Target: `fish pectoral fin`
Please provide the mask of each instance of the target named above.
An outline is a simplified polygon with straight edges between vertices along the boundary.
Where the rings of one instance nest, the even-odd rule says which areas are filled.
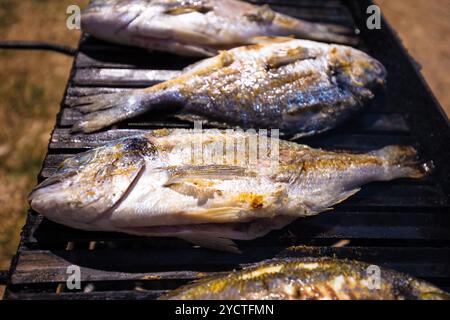
[[[221,237],[214,234],[201,233],[197,234],[193,234],[178,236],[178,238],[182,239],[205,248],[223,251],[233,253],[239,254],[241,252],[235,243],[230,239]]]
[[[220,197],[221,193],[221,190],[215,188],[217,181],[230,180],[240,177],[251,176],[255,173],[248,172],[245,168],[236,166],[216,165],[210,165],[208,166],[188,166],[167,168],[168,174],[168,179],[163,185],[163,187],[169,188],[181,194],[193,197],[198,199],[198,205],[201,206],[205,205],[209,199],[213,199],[217,193]],[[221,211],[221,208],[217,209],[208,209],[217,212]],[[240,207],[231,211],[242,210]],[[226,208],[229,212],[231,208]]]
[[[269,5],[266,4],[261,6],[257,6],[253,9],[244,13],[244,16],[250,21],[263,24],[271,24],[275,18],[276,17],[276,13],[271,9]]]
[[[200,181],[193,180],[192,182],[188,183],[189,182],[183,183],[171,183],[164,186],[172,189],[172,190],[184,195],[193,197],[198,199],[198,206],[202,206],[206,204],[209,199],[213,199],[215,194],[220,192],[220,190],[216,190],[212,187],[215,185],[211,182],[210,186],[208,182]]]
[[[207,221],[210,223],[221,223],[240,222],[242,219],[242,213],[249,210],[241,207],[218,207],[216,208],[212,208],[202,209],[184,213],[188,216],[194,220],[197,219],[203,221]]]
[[[273,55],[268,58],[267,64],[270,69],[275,69],[298,61],[305,60],[315,59],[315,56],[311,55],[308,49],[297,47],[299,48],[285,50],[283,49],[275,51]]]
[[[181,183],[186,182],[193,182],[193,180],[208,179],[231,180],[237,177],[251,176],[255,176],[255,173],[249,172],[246,168],[237,166],[219,165],[207,165],[193,166],[187,165],[189,166],[180,166],[171,168],[167,168],[169,175],[167,182],[163,185],[167,187],[173,184]]]
[[[294,36],[254,36],[256,37],[252,37],[248,40],[248,44],[264,44],[277,43],[281,43],[291,41],[294,39]]]

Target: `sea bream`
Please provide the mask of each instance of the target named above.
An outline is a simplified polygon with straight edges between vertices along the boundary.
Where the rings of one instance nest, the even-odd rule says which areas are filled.
[[[373,271],[369,273],[371,265],[362,262],[327,258],[288,258],[270,260],[241,270],[219,275],[207,277],[181,287],[161,297],[160,300],[450,300],[450,295],[431,284],[396,271],[387,269],[380,269],[380,278],[375,280]]]
[[[231,251],[238,251],[230,239],[249,240],[263,236],[272,230],[281,228],[298,218],[314,215],[327,210],[358,192],[362,185],[374,181],[384,181],[399,178],[422,178],[429,168],[418,161],[416,151],[411,147],[391,146],[364,154],[326,151],[250,132],[216,129],[199,131],[181,129],[171,130],[163,129],[119,140],[67,159],[53,175],[35,188],[29,197],[31,207],[49,219],[64,225],[85,230],[114,231],[143,236],[161,236],[177,237],[208,248]]]
[[[148,88],[123,92],[80,97],[72,105],[85,114],[83,118],[73,126],[73,131],[92,132],[151,111],[164,111],[184,120],[197,121],[223,127],[238,126],[245,128],[274,128],[282,130],[285,134],[298,137],[316,134],[333,128],[348,118],[363,107],[365,102],[374,97],[374,89],[385,84],[386,71],[382,64],[365,53],[350,47],[326,44],[304,40],[293,40],[289,38],[264,38],[256,45],[241,47],[222,52],[215,57],[204,60],[187,68],[182,74],[175,78]]]
[[[236,0],[94,0],[81,14],[81,26],[84,31],[98,38],[115,43],[140,47],[152,50],[161,50],[189,56],[212,56],[217,54],[219,50],[224,50],[252,43],[254,37],[261,36],[295,36],[301,39],[307,39],[346,44],[356,44],[356,38],[353,30],[339,25],[313,23],[297,19],[275,12],[267,5],[259,6]]]

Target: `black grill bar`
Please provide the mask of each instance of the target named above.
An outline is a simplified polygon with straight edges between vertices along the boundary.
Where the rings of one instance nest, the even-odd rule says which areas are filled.
[[[7,282],[8,277],[9,273],[9,271],[5,270],[0,270],[0,285],[5,285]]]

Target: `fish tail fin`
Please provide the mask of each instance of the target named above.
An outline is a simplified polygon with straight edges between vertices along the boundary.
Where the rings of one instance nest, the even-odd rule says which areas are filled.
[[[97,131],[124,120],[129,119],[149,111],[156,105],[164,101],[167,96],[164,91],[136,90],[109,94],[104,94],[82,97],[76,100],[72,106],[81,112],[83,115],[82,119],[74,124],[71,130],[72,133],[79,132],[88,133]]]
[[[419,179],[424,177],[431,173],[434,167],[433,162],[424,162],[420,160],[416,149],[410,146],[389,146],[373,152],[371,154],[382,159],[389,169],[389,175],[393,175],[395,177],[401,177]]]

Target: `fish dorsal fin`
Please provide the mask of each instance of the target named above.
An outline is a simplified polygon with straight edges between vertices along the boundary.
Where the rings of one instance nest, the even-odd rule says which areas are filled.
[[[208,4],[208,1],[202,0],[184,0],[182,1],[178,0],[170,1],[165,4],[165,9],[164,13],[171,15],[178,15],[190,13],[195,12],[204,14],[215,9],[212,6]]]

